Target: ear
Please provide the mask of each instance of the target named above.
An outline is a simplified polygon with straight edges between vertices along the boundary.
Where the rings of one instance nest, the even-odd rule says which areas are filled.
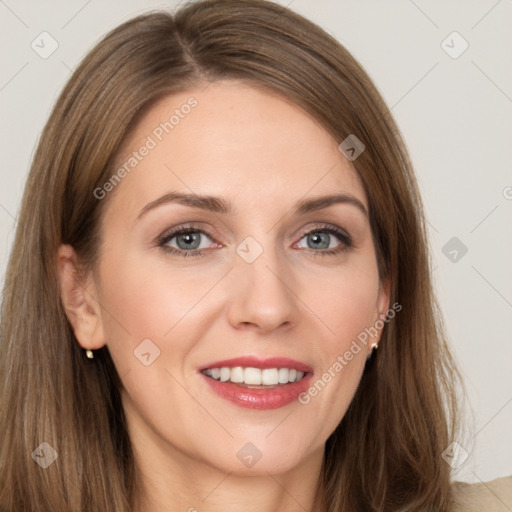
[[[78,258],[73,248],[69,245],[61,245],[57,253],[57,273],[62,304],[78,341],[83,348],[92,350],[101,348],[105,343],[105,339],[101,315],[101,310],[93,280],[91,275],[85,276],[79,272]]]
[[[389,309],[390,301],[390,294],[391,282],[389,277],[380,283],[376,306],[376,316],[373,330],[378,330],[377,334],[372,335],[369,345],[369,353],[373,351],[372,345],[380,342],[382,332]]]
[[[382,316],[385,316],[389,309],[390,305],[390,295],[391,281],[389,277],[380,283],[377,303],[377,307],[379,318],[382,318]]]

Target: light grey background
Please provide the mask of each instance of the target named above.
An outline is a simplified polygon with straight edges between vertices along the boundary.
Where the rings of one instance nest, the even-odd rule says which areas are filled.
[[[474,428],[468,417],[469,457],[458,469],[456,479],[477,482],[512,474],[512,375],[509,367],[512,361],[512,242],[511,238],[512,176],[510,172],[512,157],[512,29],[512,4],[511,0],[454,1],[398,0],[388,1],[285,0],[279,2],[315,21],[344,44],[367,70],[392,110],[408,146],[424,198],[429,224],[435,283],[444,312],[450,340],[464,374],[475,416]],[[93,0],[56,1],[0,0],[1,77],[0,82],[0,151],[2,163],[0,173],[0,274],[2,281],[16,226],[16,219],[29,166],[41,130],[58,95],[76,65],[99,38],[116,25],[151,8],[172,8],[178,2]],[[40,41],[45,30],[59,43],[56,51],[45,60],[31,48],[32,41],[48,50],[51,40]],[[445,244],[457,236],[459,247]],[[464,53],[453,59],[466,43],[470,45]],[[460,242],[468,248],[463,256]]]

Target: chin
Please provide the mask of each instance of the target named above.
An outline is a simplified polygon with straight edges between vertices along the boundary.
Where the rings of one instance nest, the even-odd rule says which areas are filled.
[[[223,472],[241,476],[268,476],[268,474],[278,474],[285,473],[299,465],[307,455],[303,450],[306,443],[290,443],[282,436],[277,436],[273,439],[270,439],[274,434],[270,435],[269,439],[265,439],[268,434],[268,430],[265,434],[258,436],[236,437],[224,446],[220,453],[208,453],[207,459],[209,463]],[[214,448],[218,451],[219,445]]]

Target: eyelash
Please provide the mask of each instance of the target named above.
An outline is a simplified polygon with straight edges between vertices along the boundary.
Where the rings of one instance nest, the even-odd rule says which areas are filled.
[[[187,251],[174,248],[166,245],[168,242],[178,235],[192,233],[200,233],[205,235],[214,240],[213,236],[208,231],[189,225],[175,229],[170,233],[164,235],[157,240],[157,245],[166,252],[183,257],[197,257],[206,255],[207,250],[203,249],[198,249]],[[302,234],[300,240],[306,236],[316,233],[326,233],[337,236],[342,244],[338,248],[321,250],[308,250],[312,253],[312,257],[334,255],[344,252],[353,246],[352,240],[349,235],[337,228],[321,225],[314,228]]]

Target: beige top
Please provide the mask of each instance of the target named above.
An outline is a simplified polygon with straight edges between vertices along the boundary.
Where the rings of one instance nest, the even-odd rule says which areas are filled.
[[[512,476],[507,476],[486,482],[471,484],[460,482],[454,482],[454,505],[450,512],[512,512]]]

